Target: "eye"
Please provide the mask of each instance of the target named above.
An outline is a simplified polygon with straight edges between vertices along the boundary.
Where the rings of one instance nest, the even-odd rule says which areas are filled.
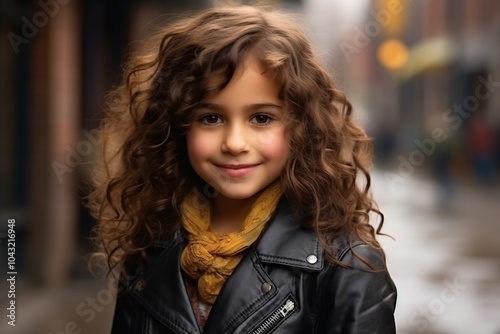
[[[212,125],[217,124],[222,122],[222,120],[219,115],[213,114],[208,114],[206,115],[205,115],[200,118],[199,117],[199,122],[200,122],[207,125]]]
[[[252,117],[252,119],[256,121],[252,122],[261,125],[266,125],[272,122],[273,120],[273,118],[268,115],[264,114],[259,114]]]

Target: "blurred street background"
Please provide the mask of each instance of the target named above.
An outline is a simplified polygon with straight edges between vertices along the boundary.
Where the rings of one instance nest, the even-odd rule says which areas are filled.
[[[387,256],[389,269],[398,288],[397,322],[398,334],[500,334],[500,0],[263,0],[258,1],[232,1],[250,5],[265,4],[288,11],[296,15],[340,88],[346,91],[354,106],[356,119],[374,140],[376,153],[373,177],[374,196],[385,215],[383,231],[393,237],[381,237]],[[0,333],[47,334],[76,333],[109,334],[114,302],[102,276],[91,276],[85,265],[85,256],[93,249],[88,237],[94,222],[80,201],[87,194],[83,182],[88,175],[96,148],[92,130],[100,125],[104,96],[121,81],[121,65],[138,40],[143,39],[157,24],[171,20],[185,13],[228,2],[211,0],[108,0],[4,0],[0,5],[0,256]],[[8,324],[9,297],[7,236],[9,219],[15,219],[16,327]]]

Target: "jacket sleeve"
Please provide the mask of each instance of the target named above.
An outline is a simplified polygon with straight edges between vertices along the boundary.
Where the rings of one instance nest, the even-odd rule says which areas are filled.
[[[122,276],[119,283],[119,287],[118,292],[116,298],[116,303],[112,325],[111,334],[133,334],[132,323],[134,312],[138,312],[134,308],[134,304],[129,294],[130,281]]]
[[[374,333],[389,334],[395,333],[394,313],[396,301],[396,288],[385,266],[385,259],[383,253],[366,245],[359,245],[349,250],[340,260],[353,268],[344,268],[337,266],[332,266],[330,274],[323,293],[323,303],[319,333],[340,334],[360,333],[367,334]],[[375,266],[375,272],[353,255],[353,250],[357,256],[367,260]]]

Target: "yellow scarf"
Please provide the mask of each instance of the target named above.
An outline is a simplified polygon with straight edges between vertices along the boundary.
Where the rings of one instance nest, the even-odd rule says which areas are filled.
[[[204,204],[194,192],[187,196],[182,203],[183,218],[182,225],[188,232],[188,244],[181,254],[181,267],[192,279],[198,279],[198,288],[200,299],[209,304],[213,304],[225,282],[242,258],[246,249],[258,238],[275,209],[281,194],[281,189],[277,181],[262,192],[253,204],[249,213],[242,225],[240,231],[232,232],[225,234],[216,234],[210,230],[210,216],[211,212],[210,205]]]

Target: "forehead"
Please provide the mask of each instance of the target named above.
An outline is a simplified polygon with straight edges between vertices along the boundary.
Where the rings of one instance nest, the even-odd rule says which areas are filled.
[[[265,72],[261,64],[254,58],[249,57],[237,67],[232,77],[227,85],[221,90],[204,99],[204,102],[211,102],[215,103],[220,102],[231,104],[245,103],[258,101],[259,102],[267,102],[280,103],[280,86],[269,72]],[[216,84],[217,78],[211,78],[212,84]]]

